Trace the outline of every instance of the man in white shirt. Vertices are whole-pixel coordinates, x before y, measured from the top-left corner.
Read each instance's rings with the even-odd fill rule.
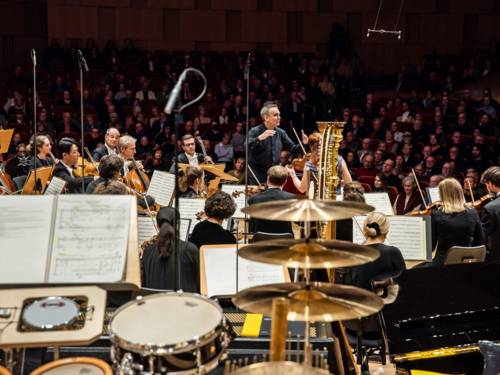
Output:
[[[95,150],[93,155],[94,161],[98,162],[106,155],[118,154],[117,147],[118,143],[120,139],[120,132],[115,128],[110,128],[106,131],[105,138],[105,144],[101,147]]]

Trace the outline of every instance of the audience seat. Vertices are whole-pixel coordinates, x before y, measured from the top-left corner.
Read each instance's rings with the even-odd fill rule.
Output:
[[[393,186],[386,186],[387,193],[389,194],[389,199],[390,197],[391,204],[395,204],[394,203],[397,197],[398,193],[399,193],[397,188]]]
[[[358,176],[357,179],[360,183],[368,184],[372,189],[374,186],[374,181],[375,177],[373,176]]]
[[[372,189],[370,185],[369,184],[360,182],[360,183],[363,188],[365,192],[366,193],[371,192]]]

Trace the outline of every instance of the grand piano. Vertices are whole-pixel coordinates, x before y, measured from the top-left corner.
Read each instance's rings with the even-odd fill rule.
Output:
[[[500,263],[473,263],[435,267],[410,269],[396,280],[400,287],[399,295],[395,302],[384,307],[382,314],[385,323],[389,352],[400,373],[413,369],[425,370],[455,374],[465,374],[470,375],[481,374],[483,369],[483,358],[477,344],[479,340],[500,340]]]

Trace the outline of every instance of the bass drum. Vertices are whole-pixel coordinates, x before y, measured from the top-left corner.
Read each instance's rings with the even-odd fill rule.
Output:
[[[33,371],[30,375],[79,375],[83,374],[88,375],[113,375],[112,369],[110,365],[100,359],[88,357],[75,357],[73,358],[66,358],[47,363]]]
[[[229,343],[230,336],[229,329],[221,308],[217,303],[197,294],[171,292],[155,294],[144,297],[140,297],[119,308],[115,313],[109,324],[109,332],[112,345],[111,358],[118,373],[124,375],[147,373],[163,374],[173,372],[185,374],[205,373],[216,367],[224,350]]]

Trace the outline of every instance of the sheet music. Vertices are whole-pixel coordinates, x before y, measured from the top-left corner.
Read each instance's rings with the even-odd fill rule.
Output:
[[[370,192],[364,194],[365,201],[366,203],[375,207],[375,211],[380,212],[387,216],[395,215],[393,209],[389,196],[387,192]]]
[[[237,208],[233,216],[233,218],[241,219],[245,217],[245,214],[240,210],[245,207],[245,185],[222,184],[222,190],[232,196],[235,201]],[[242,192],[239,196],[235,198],[232,194],[236,191],[241,192]]]
[[[56,195],[61,194],[66,184],[66,181],[58,177],[54,176],[53,176],[51,180],[44,193],[45,195],[49,194],[50,195]]]
[[[60,195],[58,199],[56,217],[54,225],[54,238],[48,278],[48,282],[80,283],[85,282],[117,282],[121,280],[124,273],[128,244],[128,238],[132,205],[136,204],[134,196],[66,195]]]
[[[236,246],[217,247],[217,245],[212,246],[203,246],[203,252],[205,268],[207,294],[209,297],[217,295],[230,295],[235,294],[240,290],[255,286],[268,284],[285,282],[284,267],[249,261],[240,257],[238,258],[238,291],[236,285]]]
[[[145,241],[150,239],[157,234],[157,232],[153,223],[153,219],[156,224],[156,218],[150,219],[152,218],[148,216],[138,215],[138,242],[140,247]],[[187,241],[188,236],[191,223],[191,219],[181,219],[180,224],[180,229],[179,238],[184,241]]]
[[[426,233],[426,224],[422,217],[400,216],[389,216],[390,226],[389,234],[386,239],[385,244],[399,248],[405,260],[428,260],[428,237],[431,233]],[[365,220],[365,216],[357,216],[352,219],[358,221],[359,227],[353,221],[353,243],[362,244],[365,240],[363,235],[360,230],[363,226]]]
[[[55,196],[28,196],[0,195],[0,256],[2,268],[0,275],[0,284],[40,283],[44,282],[47,259],[49,251],[52,220],[52,214]]]
[[[175,186],[175,175],[164,171],[154,170],[147,192],[147,196],[148,195],[152,196],[159,205],[164,206],[169,206],[172,197],[174,192]]]
[[[441,201],[441,197],[440,196],[438,187],[429,187],[425,190],[427,190],[427,194],[431,201],[431,203],[433,203],[437,201]]]
[[[205,200],[201,199],[179,198],[179,214],[182,219],[191,219],[191,226],[189,230],[189,234],[192,232],[193,228],[200,220],[197,219],[196,216],[197,213],[204,212]]]

